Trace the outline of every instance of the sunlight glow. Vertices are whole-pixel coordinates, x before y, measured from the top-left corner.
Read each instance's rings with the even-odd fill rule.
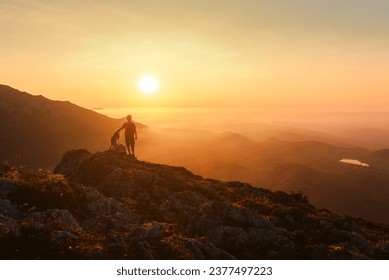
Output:
[[[159,88],[159,84],[157,79],[155,77],[151,76],[143,76],[139,81],[138,85],[140,90],[145,94],[150,95],[154,94],[158,89]]]

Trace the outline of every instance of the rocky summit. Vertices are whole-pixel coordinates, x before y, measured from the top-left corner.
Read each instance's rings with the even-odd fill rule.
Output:
[[[183,168],[156,164],[135,160],[118,151],[106,151],[92,154],[86,150],[73,150],[66,153],[53,174],[42,170],[32,172],[4,164],[0,165],[0,259],[7,259],[389,259],[389,226],[370,222],[360,219],[339,216],[324,209],[318,209],[309,203],[302,193],[275,192],[238,182],[222,182],[197,176]]]

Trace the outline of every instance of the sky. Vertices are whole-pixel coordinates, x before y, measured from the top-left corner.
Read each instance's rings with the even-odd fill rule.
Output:
[[[84,1],[74,0],[61,1],[51,0],[0,0],[0,84],[5,84],[23,91],[57,100],[67,100],[88,108],[148,107],[201,107],[306,108],[314,109],[331,108],[338,110],[386,110],[389,104],[389,1],[383,0],[293,0],[138,0],[88,0]],[[152,74],[160,83],[160,89],[153,95],[142,94],[137,86],[140,77]]]

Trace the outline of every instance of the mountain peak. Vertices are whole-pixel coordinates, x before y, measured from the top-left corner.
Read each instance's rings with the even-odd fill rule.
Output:
[[[136,160],[122,153],[111,150],[102,152],[92,153],[84,149],[72,150],[65,153],[59,165],[55,168],[54,172],[58,174],[63,174],[68,178],[76,181],[80,183],[93,186],[106,195],[115,197],[126,196],[134,189],[141,187],[142,189],[147,188],[156,184],[160,187],[174,188],[174,185],[187,191],[189,183],[198,180],[204,180],[202,177],[195,175],[183,167],[175,167]]]

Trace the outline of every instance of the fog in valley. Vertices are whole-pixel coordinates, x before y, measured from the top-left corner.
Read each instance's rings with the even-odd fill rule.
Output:
[[[276,191],[281,190],[289,192],[303,192],[313,204],[344,214],[350,214],[378,221],[388,221],[386,215],[381,214],[388,212],[389,191],[387,187],[389,180],[389,151],[385,150],[389,145],[389,112],[308,112],[280,110],[266,111],[252,108],[248,109],[208,108],[160,108],[158,109],[124,109],[120,111],[98,110],[102,113],[117,117],[131,113],[135,121],[145,124],[147,128],[140,129],[136,153],[141,160],[186,167],[191,171],[204,177],[232,181],[241,181]],[[344,159],[361,161],[369,166],[348,164]],[[124,144],[124,137],[119,140]]]

